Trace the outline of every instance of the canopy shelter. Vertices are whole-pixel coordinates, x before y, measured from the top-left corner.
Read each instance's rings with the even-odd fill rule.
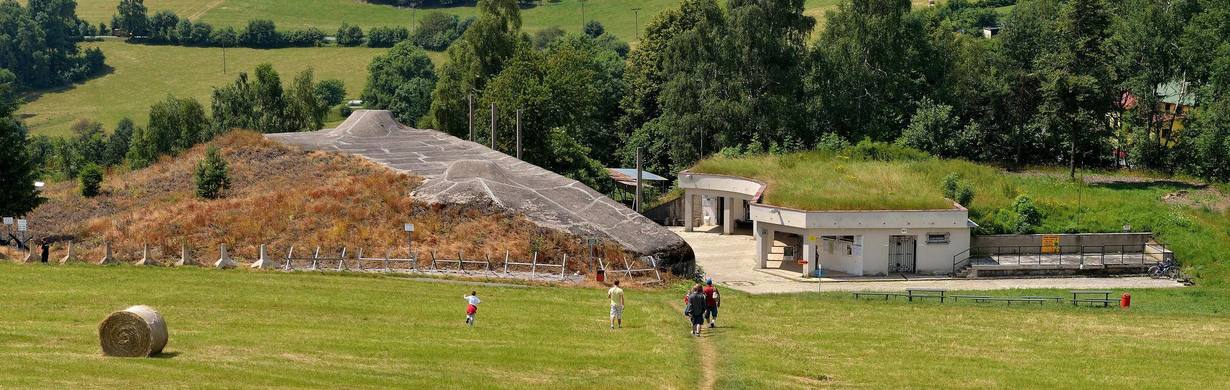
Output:
[[[610,178],[617,183],[616,188],[619,193],[618,199],[626,199],[630,197],[630,194],[635,194],[637,185],[637,170],[634,168],[607,168],[608,173]],[[656,188],[661,183],[670,181],[666,178],[648,171],[641,170],[641,178],[644,182],[645,187],[651,187]]]

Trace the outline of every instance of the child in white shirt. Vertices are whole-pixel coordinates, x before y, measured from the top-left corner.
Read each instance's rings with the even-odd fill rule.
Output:
[[[481,302],[477,295],[476,291],[473,291],[468,295],[462,297],[467,301],[466,316],[466,324],[472,327],[474,326],[476,311],[477,313],[477,305],[481,303]]]

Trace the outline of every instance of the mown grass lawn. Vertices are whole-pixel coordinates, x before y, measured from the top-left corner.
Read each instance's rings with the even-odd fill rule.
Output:
[[[159,387],[248,388],[287,387],[352,388],[695,388],[703,376],[700,351],[711,347],[716,388],[1215,388],[1224,385],[1224,374],[1230,367],[1230,294],[1219,289],[1137,290],[1132,310],[1072,307],[1067,305],[1018,306],[857,301],[842,293],[751,296],[726,289],[719,328],[700,339],[690,337],[677,311],[682,287],[628,291],[627,328],[616,332],[605,328],[606,302],[602,289],[528,286],[493,287],[377,276],[120,267],[18,265],[0,262],[0,373],[0,388]],[[165,355],[152,359],[121,359],[100,357],[95,327],[109,312],[134,304],[152,304],[167,318],[171,334]],[[476,329],[464,327],[461,294],[476,288],[484,301]],[[994,294],[1037,294],[1063,296],[1063,291],[1001,291]]]
[[[903,301],[857,301],[844,294],[734,296],[722,316],[726,326],[713,337],[722,352],[718,388],[1217,388],[1226,386],[1225,373],[1230,367],[1230,319],[1225,301],[1230,295],[1220,290],[1188,289],[1175,291],[1133,290],[1135,306],[1127,311],[1116,308],[1075,308],[1065,304],[1008,307],[1001,304],[907,303]],[[1006,291],[998,294],[1064,296],[1065,291]]]
[[[227,73],[223,74],[222,49],[139,45],[110,41],[83,44],[102,48],[112,72],[67,88],[39,93],[19,108],[18,114],[34,134],[67,135],[72,124],[81,118],[100,121],[109,132],[122,117],[129,117],[142,126],[147,122],[149,107],[170,94],[198,99],[208,111],[213,87],[232,83],[241,71],[251,73],[259,63],[271,63],[280,74],[283,84],[289,85],[297,73],[310,67],[314,69],[316,79],[336,78],[344,81],[348,97],[358,97],[364,87],[371,58],[388,50],[364,48],[296,48],[265,50],[231,48],[226,50]]]
[[[695,348],[661,293],[629,292],[628,327],[618,332],[606,328],[607,302],[603,289],[496,287],[413,281],[397,278],[158,268],[77,266],[57,267],[12,265],[0,263],[0,373],[0,388],[170,388],[257,388],[280,387],[349,388],[688,388],[697,382],[696,371],[680,368]],[[171,335],[164,356],[152,359],[103,358],[97,340],[97,324],[110,312],[135,304],[148,304],[158,309],[167,320]],[[476,328],[465,327],[463,294],[476,289],[483,300]]]

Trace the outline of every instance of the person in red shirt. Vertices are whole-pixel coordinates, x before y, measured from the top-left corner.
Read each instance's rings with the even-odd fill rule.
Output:
[[[709,322],[709,327],[712,328],[716,327],[716,320],[718,313],[718,308],[720,305],[720,295],[713,283],[712,278],[706,280],[706,285],[703,289],[703,293],[705,297],[706,305],[705,317]]]

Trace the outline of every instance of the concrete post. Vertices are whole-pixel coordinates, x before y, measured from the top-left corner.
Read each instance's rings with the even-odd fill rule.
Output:
[[[113,254],[110,242],[109,241],[104,243],[104,256],[98,263],[98,265],[108,265],[117,264],[118,262],[113,256]]]
[[[775,232],[757,221],[753,221],[753,231],[757,247],[756,254],[757,258],[756,260],[757,268],[762,269],[767,268],[767,258],[772,248]]]
[[[266,244],[261,244],[259,248],[259,259],[250,266],[250,268],[261,269],[271,269],[276,268],[276,264],[274,263],[273,259],[269,258],[266,253]]]
[[[224,269],[228,269],[235,268],[236,264],[233,259],[231,259],[227,253],[226,246],[225,244],[220,244],[220,256],[219,260],[214,263],[214,268]]]
[[[722,203],[723,223],[722,230],[724,235],[728,235],[733,234],[734,224],[733,208],[734,198],[730,197],[722,197]]]
[[[67,252],[65,256],[58,261],[61,265],[70,263],[78,260],[75,254],[74,243],[70,240],[67,245]]]
[[[143,243],[143,250],[142,259],[135,264],[141,266],[158,266],[158,261],[149,256],[148,249],[148,245]]]
[[[199,263],[193,259],[186,245],[187,244],[181,244],[181,258],[173,264],[176,266],[199,265]]]
[[[683,212],[684,228],[684,232],[693,232],[693,203],[692,198],[694,197],[690,193],[685,190],[683,197],[684,208]]]
[[[815,270],[817,260],[816,252],[817,248],[816,243],[810,233],[804,235],[803,248],[803,257],[807,262],[804,267],[803,277],[807,278],[813,276]]]

